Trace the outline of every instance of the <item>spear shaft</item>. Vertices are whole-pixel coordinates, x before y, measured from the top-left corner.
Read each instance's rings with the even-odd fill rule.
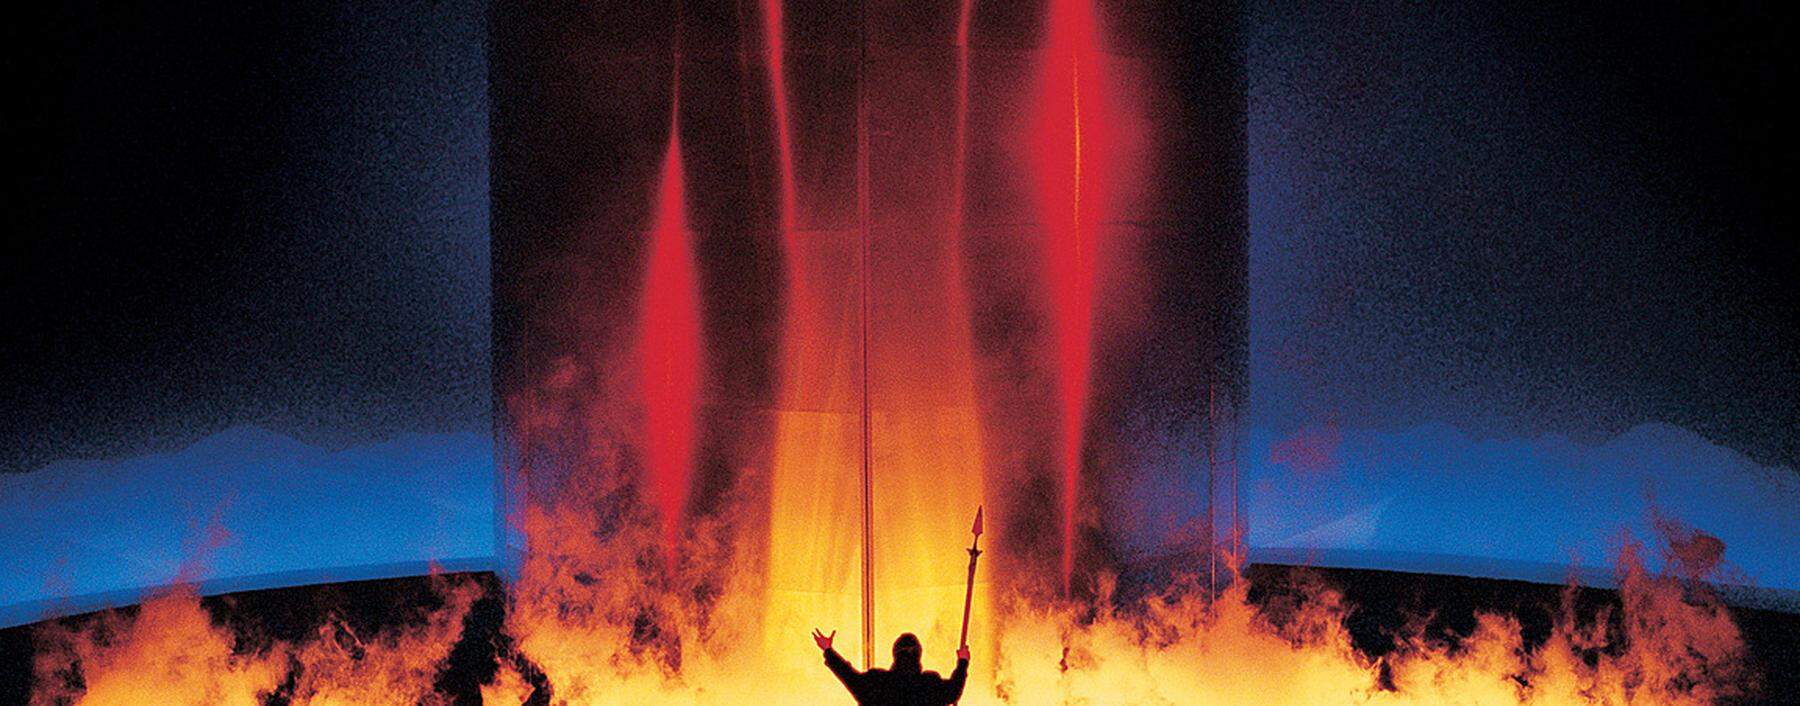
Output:
[[[972,602],[973,584],[978,558],[981,552],[979,548],[979,538],[983,532],[982,521],[982,508],[978,506],[978,510],[972,530],[973,536],[971,547],[967,550],[970,558],[969,564],[961,633],[959,646],[965,648],[969,645],[967,640]]]

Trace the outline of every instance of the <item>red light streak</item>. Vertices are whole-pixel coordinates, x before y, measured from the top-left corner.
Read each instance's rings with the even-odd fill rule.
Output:
[[[652,228],[640,324],[641,390],[645,407],[647,487],[649,498],[658,513],[667,565],[672,567],[690,487],[696,425],[696,407],[699,387],[701,339],[698,288],[685,209],[685,189],[678,121],[672,116],[668,146],[664,156]],[[671,114],[678,114],[679,98]]]

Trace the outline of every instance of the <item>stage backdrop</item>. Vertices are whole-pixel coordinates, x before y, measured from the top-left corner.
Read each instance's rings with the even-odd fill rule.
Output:
[[[770,593],[768,621],[857,626],[861,595],[873,593],[875,635],[931,626],[921,637],[949,642],[958,619],[968,527],[977,506],[986,504],[995,578],[1050,590],[1092,591],[1094,573],[1177,553],[1198,566],[1236,518],[1232,419],[1244,402],[1246,227],[1243,82],[1233,7],[1175,2],[872,2],[498,3],[493,14],[493,188],[496,400],[502,452],[520,504],[555,503],[575,485],[616,484],[655,516],[674,555],[705,518],[730,518]]]
[[[1091,363],[1082,419],[1079,572],[1168,552],[1192,564],[1187,528],[1235,522],[1203,482],[1241,477],[1251,559],[1563,581],[1573,565],[1602,585],[1621,541],[1687,525],[1718,538],[1724,575],[1791,598],[1799,587],[1800,483],[1780,445],[1793,365],[1783,299],[1791,266],[1715,235],[1779,233],[1760,170],[1731,168],[1719,155],[1790,165],[1760,116],[1787,93],[1759,52],[1721,53],[1665,34],[1756,38],[1780,28],[1753,16],[1577,9],[1522,15],[1508,8],[1256,3],[1244,18],[1249,92],[1256,387],[1240,457],[1208,452],[1206,420],[1242,406],[1233,384],[1232,249],[1237,80],[1209,18],[1099,3],[1097,33],[1049,33],[1049,6],[975,7],[962,43],[956,7],[787,5],[777,90],[765,3],[684,4],[681,90],[675,92],[673,4],[495,9],[496,196],[502,404],[566,362],[561,404],[624,417],[643,414],[636,359],[654,232],[688,233],[689,256],[658,258],[665,285],[692,264],[693,318],[656,345],[690,351],[699,382],[659,395],[698,406],[683,518],[717,517],[725,506],[762,508],[758,533],[737,540],[821,562],[770,580],[846,611],[860,590],[862,401],[869,400],[873,526],[905,529],[872,553],[883,592],[931,591],[953,578],[908,569],[905,557],[950,552],[965,542],[967,502],[988,501],[1010,577],[1062,581],[1065,412],[1081,385],[1054,351],[1084,317],[1050,282],[1092,282]],[[198,579],[204,592],[495,565],[493,466],[487,414],[487,12],[484,2],[317,5],[300,14],[233,3],[178,16],[57,4],[26,16],[9,65],[38,111],[18,118],[15,230],[32,237],[7,281],[5,466],[0,495],[0,625],[126,602],[176,578]],[[1082,96],[1084,173],[1123,171],[1107,208],[1107,260],[1062,260],[1055,275],[1039,242],[1078,234],[1071,127]],[[681,228],[656,227],[673,120],[680,122]],[[1561,297],[1566,272],[1603,273],[1578,306],[1519,306]],[[869,273],[869,389],[863,394],[862,273]],[[1049,52],[1071,79],[1061,102],[1045,86]],[[1099,82],[1067,65],[1099,56],[1120,80]],[[1700,206],[1711,229],[1656,214]],[[618,446],[642,445],[640,420],[623,418]],[[1531,421],[1518,429],[1467,423],[1487,414]],[[1029,150],[1020,133],[1047,135],[1065,149]],[[617,376],[613,399],[577,387]],[[573,439],[567,418],[551,416],[553,435]]]

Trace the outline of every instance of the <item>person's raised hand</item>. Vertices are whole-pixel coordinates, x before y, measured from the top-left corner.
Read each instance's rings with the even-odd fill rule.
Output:
[[[956,653],[959,660],[970,660],[970,649],[965,645],[958,649],[957,653]]]
[[[817,646],[822,650],[828,650],[832,648],[833,640],[835,636],[835,629],[829,636],[814,628],[812,635]]]

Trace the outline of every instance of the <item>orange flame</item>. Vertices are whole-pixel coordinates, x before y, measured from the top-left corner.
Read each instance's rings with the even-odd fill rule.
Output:
[[[361,638],[336,619],[318,629],[315,638],[296,644],[278,642],[260,647],[222,627],[202,604],[192,585],[178,584],[155,595],[136,608],[105,612],[69,623],[49,623],[39,629],[40,650],[35,659],[32,706],[139,706],[150,703],[178,706],[255,706],[263,703],[291,680],[293,687],[287,703],[313,706],[356,705],[361,706],[414,705],[433,695],[434,678],[462,633],[464,616],[481,593],[480,586],[465,580],[437,579],[443,604],[414,622]]]
[[[45,646],[35,658],[33,706],[72,704],[80,706],[136,706],[153,693],[159,702],[176,706],[254,706],[275,689],[285,674],[285,657],[276,650],[240,655],[235,652],[236,638],[213,622],[191,587],[181,585],[146,600],[137,610],[103,613],[84,625],[70,629],[54,624],[39,631],[39,641]]]
[[[470,582],[445,582],[438,587],[445,604],[416,622],[364,637],[336,619],[319,628],[316,639],[298,647],[293,654],[298,665],[292,704],[314,706],[412,706],[431,696],[434,678],[460,636],[470,607],[482,592],[479,586]]]
[[[1568,590],[1547,639],[1530,645],[1514,615],[1482,614],[1468,637],[1445,641],[1417,629],[1379,658],[1357,651],[1344,624],[1351,610],[1340,593],[1314,581],[1288,597],[1251,602],[1248,581],[1236,581],[1210,602],[1198,580],[1177,581],[1162,593],[1134,601],[1116,600],[1107,580],[1093,602],[1043,602],[1008,593],[989,611],[964,704],[1362,704],[1696,705],[1721,703],[1755,693],[1742,637],[1729,612],[1696,579],[1708,570],[1674,563],[1665,575],[1646,571],[1633,544],[1619,555],[1620,604],[1582,619]],[[731,510],[694,528],[690,559],[674,575],[660,569],[659,523],[648,509],[618,527],[601,527],[596,514],[566,505],[528,507],[525,525],[534,545],[510,594],[505,630],[517,648],[482,689],[484,703],[521,704],[534,693],[513,659],[541,671],[553,705],[628,704],[848,703],[803,630],[773,640],[770,628],[783,620],[752,554],[730,540],[749,516],[747,495],[732,498]],[[292,704],[440,704],[433,685],[481,588],[472,583],[443,579],[436,586],[441,605],[398,627],[364,636],[333,619],[300,642],[257,645],[221,625],[187,585],[161,592],[142,605],[40,628],[32,706],[157,703],[251,706],[285,695]],[[947,668],[953,643],[928,632],[926,662]],[[956,573],[961,551],[954,544],[938,551],[947,573]],[[932,615],[938,608],[920,603],[890,620]]]

